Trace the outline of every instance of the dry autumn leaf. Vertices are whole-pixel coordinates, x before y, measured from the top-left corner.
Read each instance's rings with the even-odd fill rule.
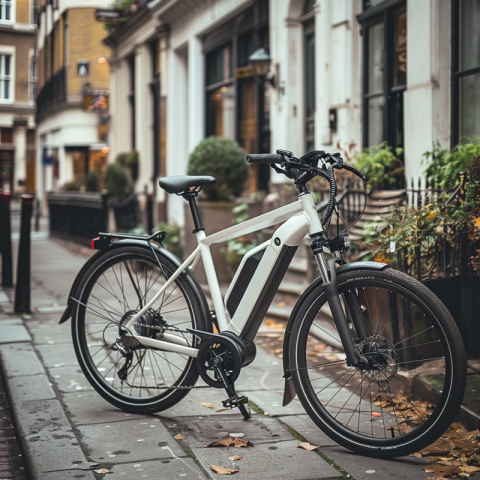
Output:
[[[480,468],[473,466],[460,466],[459,468],[465,473],[472,473],[480,471]]]
[[[309,442],[303,442],[299,444],[297,448],[302,448],[309,451],[312,451],[320,447],[318,446],[311,445]]]
[[[208,408],[214,409],[215,408],[214,405],[213,405],[209,403],[202,403],[201,406]]]
[[[185,435],[184,437],[182,434],[178,434],[173,437],[178,440],[182,440],[185,439]]]
[[[108,469],[102,468],[100,469],[94,470],[95,473],[102,474],[111,473]]]
[[[427,473],[433,473],[434,478],[443,478],[449,476],[455,475],[461,472],[459,467],[434,464],[435,465],[429,465],[422,470]]]
[[[221,411],[232,410],[229,408],[221,408],[217,410],[216,409],[216,413],[223,412]]]
[[[251,442],[243,438],[233,438],[228,438],[223,440],[210,442],[209,444],[205,445],[205,447],[225,447],[227,448],[231,446],[238,447],[236,448],[254,446]]]
[[[239,472],[239,470],[236,470],[225,467],[214,465],[210,465],[211,469],[216,473],[218,473],[224,475],[229,475],[234,474]]]
[[[234,461],[239,460],[243,458],[243,456],[235,455],[237,456],[232,456],[228,457],[230,461],[231,460]]]
[[[373,412],[372,415],[374,417],[380,417],[383,415],[379,412]]]

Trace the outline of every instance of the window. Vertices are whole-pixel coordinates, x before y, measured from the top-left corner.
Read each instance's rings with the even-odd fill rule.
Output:
[[[453,55],[452,62],[453,71],[452,120],[452,144],[460,142],[461,138],[479,134],[480,130],[480,0],[454,0],[453,5],[453,33],[452,50]]]
[[[35,56],[32,56],[30,62],[30,70],[29,91],[30,101],[35,103],[37,94],[38,88],[38,80],[37,65],[37,61]]]
[[[3,23],[12,23],[13,21],[13,9],[12,0],[0,0],[0,22]]]
[[[364,60],[363,73],[363,146],[377,145],[385,141],[394,148],[403,147],[404,140],[403,101],[403,93],[406,88],[407,56],[406,41],[407,32],[406,13],[406,5],[402,2],[391,8],[391,2],[383,2],[379,0],[364,0],[364,13],[358,16],[358,20],[362,23]]]
[[[87,60],[79,60],[77,64],[77,75],[83,77],[88,76],[89,72],[89,61]],[[53,42],[51,42],[52,46],[52,61],[53,59]],[[52,63],[52,75],[53,73],[53,61]]]
[[[129,96],[130,108],[130,112],[131,142],[131,147],[133,151],[136,147],[136,131],[135,106],[135,53],[129,58],[130,80],[130,89]]]
[[[307,0],[305,3],[304,16],[311,14],[308,20],[304,22],[304,45],[305,53],[304,57],[305,73],[305,140],[306,152],[314,150],[315,146],[315,113],[316,109],[315,94],[315,18],[313,17],[314,11],[314,0]]]
[[[11,102],[13,98],[12,64],[12,55],[0,54],[0,102]]]
[[[30,0],[30,24],[36,24],[37,22],[37,0]]]

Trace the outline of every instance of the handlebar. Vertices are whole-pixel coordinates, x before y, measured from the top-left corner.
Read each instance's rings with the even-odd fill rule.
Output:
[[[276,154],[248,154],[246,157],[246,161],[249,163],[264,163],[269,164],[276,163],[280,164],[284,162],[284,159],[282,155]]]

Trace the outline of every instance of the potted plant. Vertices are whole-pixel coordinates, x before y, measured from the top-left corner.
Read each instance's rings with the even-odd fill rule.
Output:
[[[213,175],[217,180],[216,184],[206,187],[198,199],[198,209],[207,235],[220,231],[232,225],[233,215],[232,210],[235,205],[235,199],[243,192],[248,175],[248,166],[245,160],[245,153],[237,144],[227,138],[211,136],[200,142],[190,155],[187,173],[191,175]],[[230,281],[231,273],[227,268],[221,249],[221,245],[215,244],[210,247],[217,270],[217,275],[220,282]],[[196,246],[196,241],[194,236],[189,233],[194,229],[188,204],[186,206],[186,230],[187,234],[185,240],[186,251],[191,252]],[[203,266],[199,265],[195,273],[203,283],[206,279]]]

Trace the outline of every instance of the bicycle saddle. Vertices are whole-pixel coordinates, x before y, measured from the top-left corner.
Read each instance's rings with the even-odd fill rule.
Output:
[[[176,194],[184,192],[188,190],[192,187],[204,186],[209,185],[216,183],[216,179],[212,176],[198,176],[178,175],[172,176],[164,177],[159,180],[159,186],[163,189],[168,193],[172,194]]]

